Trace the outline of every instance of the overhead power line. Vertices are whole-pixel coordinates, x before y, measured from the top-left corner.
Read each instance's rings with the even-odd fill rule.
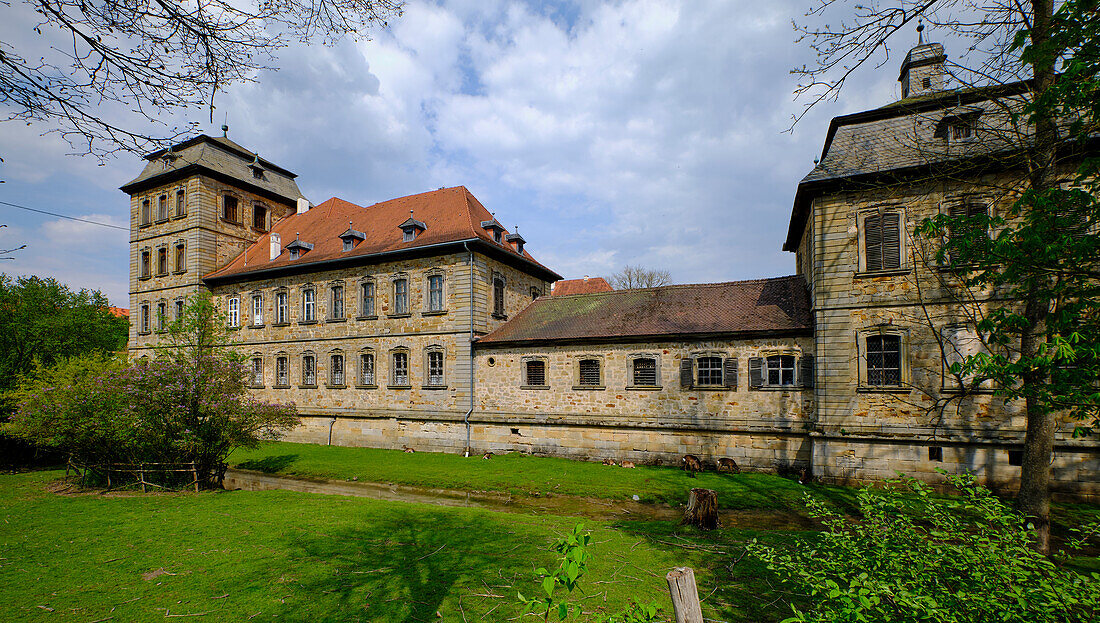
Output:
[[[129,232],[129,228],[106,223],[99,222],[47,211],[28,207],[3,201],[0,201],[0,204],[28,211],[52,216],[65,219],[116,229]]]

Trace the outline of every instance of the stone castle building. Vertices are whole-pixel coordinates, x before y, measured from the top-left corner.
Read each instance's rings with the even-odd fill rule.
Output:
[[[121,188],[131,196],[131,350],[134,357],[154,356],[159,332],[181,312],[186,297],[202,288],[212,291],[253,368],[252,390],[265,399],[296,402],[304,422],[290,440],[438,451],[519,451],[584,458],[676,463],[682,454],[732,458],[747,469],[805,470],[830,481],[869,480],[904,473],[935,480],[937,469],[974,472],[992,485],[1011,487],[1016,478],[1024,427],[1023,406],[994,396],[990,386],[950,374],[950,363],[982,348],[972,317],[995,292],[960,301],[951,285],[957,270],[935,263],[912,231],[925,215],[1002,213],[1021,187],[1022,173],[1011,156],[1022,137],[1002,104],[1025,101],[1026,86],[944,91],[943,47],[921,43],[906,57],[900,78],[904,98],[888,106],[833,119],[819,163],[798,185],[784,249],[795,253],[796,275],[769,279],[616,291],[576,280],[550,292],[559,275],[533,258],[522,235],[508,232],[464,187],[446,188],[363,207],[334,197],[314,207],[300,194],[292,174],[224,137],[201,136],[150,155],[141,176]],[[1071,438],[1068,422],[1056,443],[1053,480],[1057,489],[1092,495],[1100,493],[1100,445]]]

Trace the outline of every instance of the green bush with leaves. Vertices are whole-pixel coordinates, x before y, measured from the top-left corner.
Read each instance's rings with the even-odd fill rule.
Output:
[[[805,611],[793,606],[794,615],[785,621],[814,622],[880,622],[987,623],[1093,622],[1100,619],[1100,574],[1086,575],[1061,567],[1033,549],[1031,528],[1023,518],[968,475],[948,477],[956,496],[934,496],[930,486],[909,478],[888,481],[884,489],[863,488],[856,499],[862,519],[846,517],[807,495],[810,514],[822,520],[826,529],[819,537],[781,549],[751,541],[749,553],[762,561],[810,605]],[[1069,547],[1079,547],[1097,533],[1097,525],[1081,531]]]

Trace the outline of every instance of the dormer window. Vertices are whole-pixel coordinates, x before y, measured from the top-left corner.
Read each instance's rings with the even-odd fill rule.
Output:
[[[506,242],[512,244],[516,252],[521,255],[523,254],[523,247],[525,243],[525,239],[517,232],[512,234],[508,234],[505,238]]]
[[[970,141],[976,137],[978,121],[981,111],[968,111],[957,114],[950,114],[944,117],[935,129],[935,137],[942,139],[949,143]]]
[[[345,252],[353,250],[359,243],[365,239],[365,234],[354,229],[351,222],[349,220],[349,228],[339,236],[343,243],[342,250]]]
[[[481,222],[481,227],[487,231],[492,235],[494,242],[499,244],[502,243],[504,231],[503,227],[494,217],[493,219]]]
[[[302,241],[296,237],[297,238],[285,247],[289,254],[290,259],[295,260],[301,258],[299,257],[313,248],[313,244]]]
[[[426,224],[415,219],[412,215],[412,211],[410,211],[410,217],[398,227],[403,231],[403,242],[409,242],[414,241],[419,234],[426,230]]]
[[[258,155],[255,155],[253,162],[249,165],[252,175],[254,179],[264,179],[264,169],[260,164],[258,159]]]

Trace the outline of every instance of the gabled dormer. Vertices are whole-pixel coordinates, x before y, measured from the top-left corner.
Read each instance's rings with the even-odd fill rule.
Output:
[[[517,230],[514,234],[508,234],[505,238],[506,242],[512,245],[516,252],[521,255],[523,254],[523,247],[525,243],[525,240]]]
[[[257,153],[254,157],[253,162],[249,166],[253,178],[259,180],[264,180],[264,173],[265,169],[260,162]]]
[[[493,217],[491,220],[485,221],[481,221],[481,227],[489,232],[495,242],[499,244],[502,243],[502,237],[505,230],[503,226]]]
[[[342,249],[345,252],[353,250],[356,246],[366,238],[366,234],[354,229],[350,220],[348,229],[339,236],[343,242]]]
[[[286,245],[285,249],[289,254],[290,259],[293,260],[299,259],[305,253],[313,249],[314,245],[311,243],[301,241],[299,236],[296,234],[296,239],[290,243]]]
[[[403,242],[409,242],[414,241],[419,234],[426,230],[426,224],[414,218],[412,209],[410,211],[410,217],[399,226],[403,233]]]

